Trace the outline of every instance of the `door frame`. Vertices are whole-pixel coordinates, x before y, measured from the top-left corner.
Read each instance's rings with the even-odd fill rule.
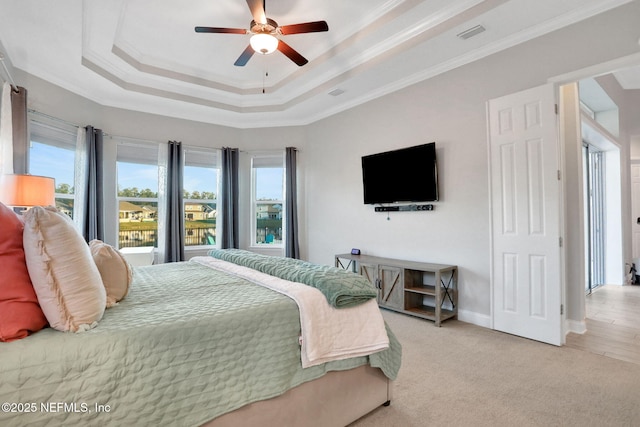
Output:
[[[565,194],[563,214],[572,221],[564,221],[565,231],[565,243],[563,250],[565,261],[565,311],[564,334],[571,332],[582,334],[586,332],[586,304],[584,288],[586,264],[585,260],[584,217],[582,209],[584,205],[584,198],[582,193],[583,173],[580,167],[576,173],[564,173],[563,187]],[[569,131],[565,129],[568,123],[575,122],[580,123],[579,99],[577,99],[577,82],[583,79],[606,74],[618,69],[640,65],[640,53],[635,53],[549,78],[546,82],[555,84],[560,89],[560,123],[561,131],[560,138],[564,159],[562,164],[568,172],[576,162],[581,161],[581,138],[574,142]],[[629,234],[628,241],[623,240],[623,260],[628,263],[631,258],[631,222],[630,202],[627,210],[623,196],[622,216],[623,236]],[[622,194],[630,194],[630,163],[621,166],[622,179]],[[621,156],[630,153],[621,147]],[[572,99],[574,94],[572,89],[575,85],[576,100]],[[563,98],[568,98],[570,102],[563,103]]]

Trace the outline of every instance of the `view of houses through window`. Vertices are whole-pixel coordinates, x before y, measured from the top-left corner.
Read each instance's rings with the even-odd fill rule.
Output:
[[[158,152],[161,144],[137,142],[118,142],[117,159],[118,247],[158,246],[159,192],[159,177]],[[183,198],[184,206],[185,246],[215,246],[217,241],[217,200],[220,176],[218,150],[195,148],[185,148],[183,174],[184,189]],[[74,168],[68,165],[75,165],[75,149],[76,137],[75,128],[64,129],[31,121],[31,142],[29,156],[29,174],[54,177],[56,184],[56,207],[73,218],[74,210]],[[281,153],[269,153],[261,155],[252,155],[251,163],[252,181],[252,225],[253,245],[281,246],[283,242],[284,192],[284,159]]]
[[[183,177],[184,192],[183,197],[185,220],[185,246],[210,245],[216,245],[217,239],[217,230],[216,226],[217,216],[217,201],[219,174],[217,155],[218,151],[208,151],[186,147],[184,155],[185,161]]]
[[[157,247],[158,243],[158,209],[157,192],[153,192],[148,189],[141,191],[135,188],[118,189],[119,222],[118,233],[118,244],[119,248],[128,247],[151,246]],[[142,194],[149,196],[145,198]]]
[[[158,247],[158,170],[158,143],[119,142],[117,149],[117,161],[116,165],[118,213],[118,248],[148,246]]]
[[[119,216],[119,247],[158,246],[158,161],[152,162],[147,159],[157,159],[157,147],[136,145],[123,145],[119,148],[117,165]],[[185,164],[183,170],[184,193],[183,191],[185,238],[185,246],[215,245],[216,241],[217,191],[217,178],[216,157],[214,151],[205,151],[185,149]]]
[[[253,197],[253,208],[255,221],[253,227],[255,239],[253,245],[283,245],[284,187],[285,189],[283,158],[282,154],[274,155],[256,156],[252,157]]]

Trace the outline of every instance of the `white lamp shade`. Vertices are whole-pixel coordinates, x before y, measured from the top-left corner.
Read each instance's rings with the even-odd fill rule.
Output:
[[[278,39],[270,34],[264,33],[254,34],[250,39],[250,44],[254,51],[258,53],[265,54],[269,54],[273,52],[277,49],[278,43]]]
[[[0,176],[0,201],[8,206],[21,207],[42,206],[55,205],[55,182],[54,178],[24,174],[8,174]]]

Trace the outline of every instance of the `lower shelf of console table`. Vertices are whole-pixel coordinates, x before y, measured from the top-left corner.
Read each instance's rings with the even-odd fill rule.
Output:
[[[377,300],[380,307],[434,321],[436,326],[440,326],[443,321],[457,316],[458,296],[458,266],[450,265],[416,262],[364,255],[355,255],[347,253],[335,255],[335,265],[340,268],[349,269],[367,278],[378,290]]]

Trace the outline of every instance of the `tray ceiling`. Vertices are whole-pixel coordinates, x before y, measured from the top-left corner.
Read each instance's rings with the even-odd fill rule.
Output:
[[[321,20],[329,22],[329,32],[279,36],[310,61],[300,68],[279,52],[268,55],[255,54],[244,68],[232,65],[249,43],[249,35],[195,33],[194,26],[249,28],[251,14],[245,0],[193,0],[189,2],[170,0],[133,0],[44,2],[35,0],[3,0],[0,10],[0,40],[13,66],[104,105],[242,128],[307,124],[596,14],[629,1],[564,0],[484,0],[322,0],[266,0],[267,16],[282,25]],[[466,40],[456,35],[479,24],[486,30]]]

